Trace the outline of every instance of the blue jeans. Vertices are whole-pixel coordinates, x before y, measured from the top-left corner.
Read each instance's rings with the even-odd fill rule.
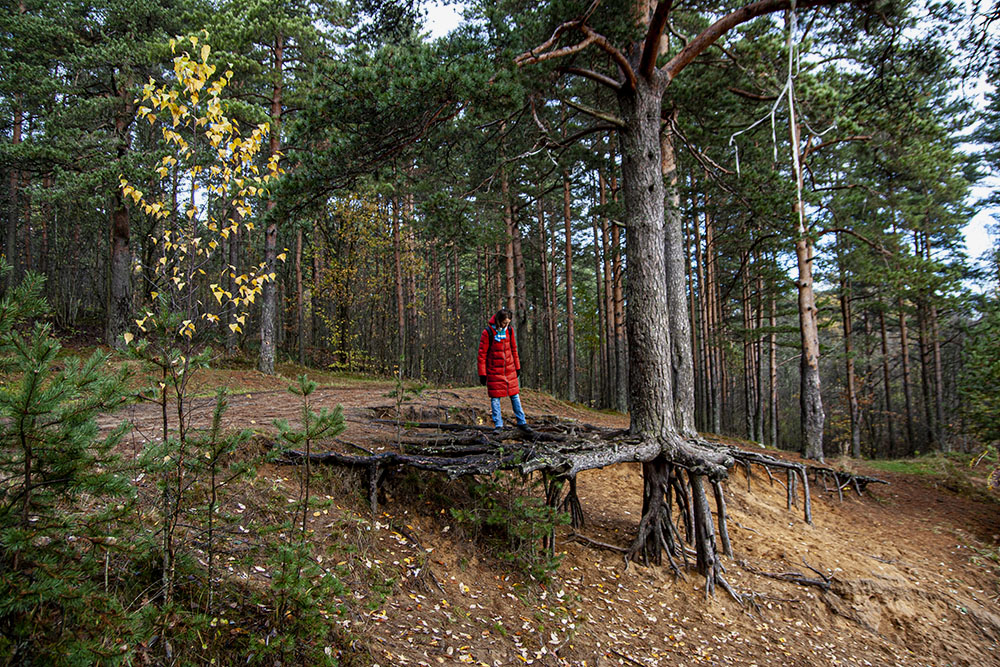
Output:
[[[501,399],[494,396],[491,400],[491,415],[495,428],[503,428],[503,421],[501,413]],[[510,397],[513,409],[518,425],[526,425],[526,419],[520,402],[519,393]]]

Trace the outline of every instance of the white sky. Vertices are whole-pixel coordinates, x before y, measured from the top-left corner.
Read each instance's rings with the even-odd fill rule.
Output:
[[[424,26],[430,37],[434,39],[444,36],[454,29],[460,24],[462,19],[461,12],[462,8],[461,4],[443,4],[441,0],[434,0],[426,4],[427,17]]]

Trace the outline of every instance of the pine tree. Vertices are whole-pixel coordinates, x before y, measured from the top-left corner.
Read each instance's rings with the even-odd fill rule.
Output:
[[[98,352],[85,361],[60,357],[61,347],[47,324],[34,320],[46,310],[41,298],[42,280],[29,272],[17,287],[7,289],[0,299],[0,355],[5,371],[19,379],[0,385],[0,518],[0,652],[20,664],[83,664],[99,662],[113,631],[94,622],[117,605],[101,584],[104,561],[115,548],[116,538],[110,522],[133,492],[127,479],[117,468],[113,450],[127,429],[126,423],[106,434],[99,433],[96,416],[123,405],[126,373],[107,374],[108,355]],[[0,272],[7,274],[11,269],[3,262]]]

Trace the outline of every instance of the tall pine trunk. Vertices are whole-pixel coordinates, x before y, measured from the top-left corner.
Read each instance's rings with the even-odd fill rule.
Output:
[[[109,282],[107,322],[105,340],[109,346],[119,348],[124,344],[123,335],[127,330],[132,310],[132,268],[130,238],[130,216],[123,197],[119,189],[115,187],[111,202],[110,225],[110,277]],[[115,133],[117,144],[117,155],[119,164],[123,163],[130,146],[129,128],[134,107],[130,90],[124,87],[120,93],[121,107],[115,117]]]
[[[916,444],[914,429],[914,421],[909,343],[907,317],[902,297],[898,298],[900,335],[900,349],[905,410],[906,440],[906,454],[912,453]]]
[[[680,207],[675,147],[672,133],[669,125],[662,133],[660,138],[661,158],[660,167],[665,190],[665,230],[664,237],[665,259],[665,275],[669,317],[672,373],[675,419],[675,425],[683,436],[692,437],[697,435],[695,423],[693,356],[691,344],[691,325],[687,302],[684,238]]]
[[[573,304],[573,273],[572,240],[571,191],[569,170],[563,170],[563,205],[564,229],[566,305],[567,321],[567,399],[574,403],[577,399],[575,320]]]
[[[274,278],[269,278],[263,282],[261,314],[260,335],[261,344],[258,369],[265,374],[274,375],[278,308],[277,283]],[[274,81],[271,92],[269,151],[271,156],[277,155],[281,148],[280,138],[281,126],[283,86],[284,50],[284,37],[279,34],[273,46],[273,71]],[[266,203],[267,221],[264,237],[264,256],[265,272],[276,279],[277,265],[277,222],[274,216],[276,201],[270,197]]]
[[[850,284],[843,267],[841,267],[840,286],[840,302],[843,328],[844,344],[846,383],[850,430],[850,455],[855,458],[861,458],[861,430],[859,404],[856,383],[854,349],[850,295]]]
[[[795,247],[798,272],[797,282],[801,348],[800,375],[800,425],[802,454],[807,458],[822,461],[824,457],[823,444],[823,430],[825,418],[822,403],[819,364],[818,316],[815,298],[813,276],[815,252],[812,239],[805,221],[805,212],[802,199],[803,179],[800,132],[795,110],[793,89],[788,89],[790,139],[797,195],[793,210],[797,227]],[[789,47],[793,31],[789,29],[788,33]]]
[[[889,361],[889,350],[887,329],[885,321],[885,310],[879,303],[879,316],[884,394],[884,409],[883,413],[888,432],[888,456],[892,457],[897,456],[894,425],[895,419],[892,407],[891,379]]]

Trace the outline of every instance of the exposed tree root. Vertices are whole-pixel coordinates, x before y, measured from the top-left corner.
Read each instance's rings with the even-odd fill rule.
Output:
[[[509,428],[496,431],[488,427],[436,422],[402,422],[375,418],[372,423],[392,425],[407,432],[390,443],[401,450],[353,455],[331,452],[309,455],[296,451],[282,451],[281,461],[298,464],[307,458],[313,463],[337,465],[360,469],[367,475],[369,504],[375,512],[378,487],[388,469],[401,466],[443,472],[451,479],[469,475],[490,475],[500,470],[516,470],[525,475],[539,471],[543,478],[547,506],[569,512],[575,541],[624,553],[627,562],[662,566],[665,557],[672,571],[682,577],[692,554],[696,569],[705,577],[707,596],[719,585],[737,601],[744,599],[725,581],[720,553],[732,557],[723,481],[734,464],[743,466],[749,490],[752,465],[762,466],[771,480],[785,486],[787,508],[797,505],[798,489],[801,485],[805,521],[812,522],[808,472],[822,480],[835,479],[838,490],[851,483],[859,494],[868,483],[883,481],[812,466],[807,470],[804,465],[699,439],[676,436],[637,437],[620,430],[604,430],[585,424],[551,421],[539,424],[532,430]],[[642,511],[636,535],[629,547],[611,546],[578,534],[586,519],[575,485],[577,472],[625,462],[642,462],[644,485]],[[756,573],[814,586],[829,586],[829,579],[812,579],[799,573]],[[544,537],[544,547],[554,553],[555,534]],[[715,504],[714,521],[705,485],[710,483]],[[771,470],[784,470],[785,482],[776,481]]]
[[[799,572],[792,571],[779,573],[767,572],[762,571],[755,568],[743,561],[738,561],[739,565],[747,571],[757,575],[779,580],[790,582],[805,586],[811,586],[819,588],[824,591],[829,591],[832,583],[832,580],[820,571],[805,563],[806,567],[816,573],[820,578],[809,577]]]
[[[879,478],[855,474],[845,471],[822,466],[814,466],[810,465],[807,472],[813,475],[815,480],[822,483],[826,492],[832,490],[828,483],[832,482],[840,500],[843,501],[843,490],[853,488],[858,496],[862,496],[865,489],[871,484],[888,484],[888,482]]]

